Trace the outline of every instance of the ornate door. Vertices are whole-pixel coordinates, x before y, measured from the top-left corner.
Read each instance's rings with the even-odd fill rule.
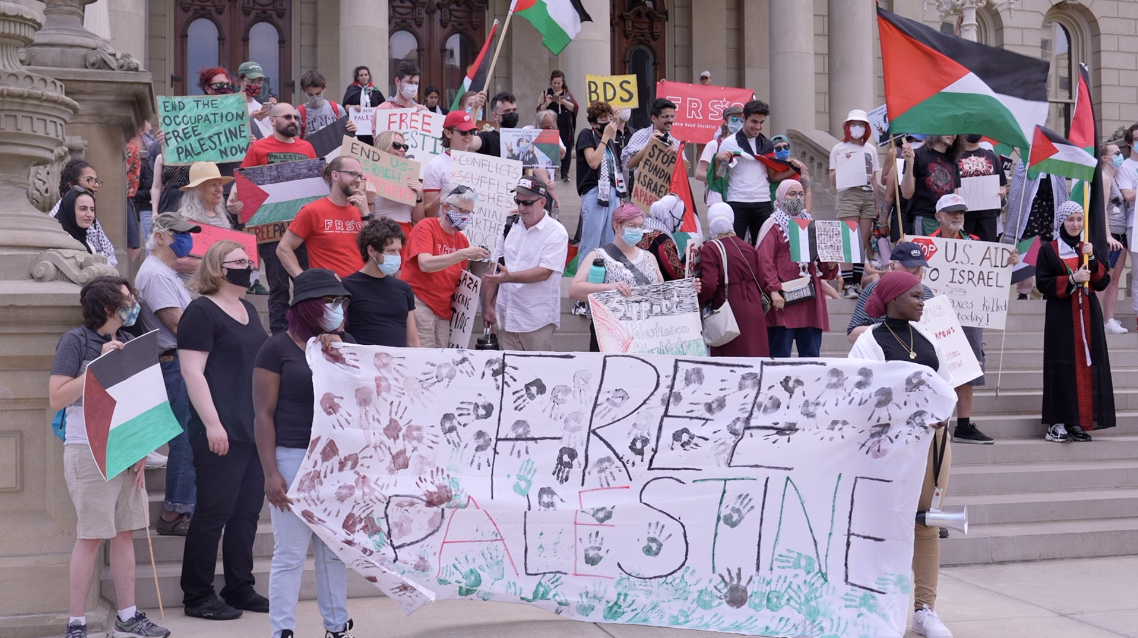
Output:
[[[658,81],[665,79],[665,31],[668,15],[661,0],[614,0],[612,24],[612,62],[614,74],[636,74],[638,79],[640,106],[633,110],[632,126],[640,128],[650,125],[650,106],[655,97],[655,86]]]
[[[291,2],[287,0],[175,0],[175,73],[170,77],[173,90],[176,95],[202,94],[202,89],[197,86],[199,71],[203,68],[219,66],[229,70],[235,80],[238,66],[249,59],[262,65],[266,78],[261,98],[275,93],[282,101],[291,102],[295,88],[291,75],[291,23]]]
[[[443,105],[449,107],[485,39],[488,0],[389,0],[389,55],[390,63],[388,92],[393,91],[395,70],[399,63],[405,60],[413,62],[421,69],[420,99],[428,86],[436,86],[441,92]]]

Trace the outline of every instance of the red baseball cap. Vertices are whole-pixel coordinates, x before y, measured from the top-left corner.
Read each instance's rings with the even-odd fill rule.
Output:
[[[449,112],[444,122],[443,128],[454,128],[463,132],[476,129],[476,126],[469,114],[462,110],[458,110]]]

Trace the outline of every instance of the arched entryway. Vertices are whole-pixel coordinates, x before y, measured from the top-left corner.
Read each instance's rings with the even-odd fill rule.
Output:
[[[666,67],[666,27],[668,13],[661,0],[613,0],[612,13],[612,70],[614,74],[636,74],[638,79],[640,104],[633,112],[632,124],[636,129],[650,125],[650,106],[655,97],[655,86],[658,81],[665,79]]]

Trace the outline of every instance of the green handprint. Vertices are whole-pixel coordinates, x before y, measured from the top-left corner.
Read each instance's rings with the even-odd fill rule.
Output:
[[[456,571],[450,566],[443,567],[437,580],[438,585],[449,585],[456,579]]]
[[[854,609],[864,609],[871,613],[878,614],[878,601],[876,596],[869,592],[863,592],[849,591],[842,597],[846,603],[844,607]]]
[[[905,594],[911,593],[912,583],[909,577],[905,575],[901,575],[888,572],[877,579],[876,583],[879,589],[888,592],[893,591]]]
[[[683,626],[692,621],[691,612],[685,608],[678,610],[675,614],[669,615],[667,621],[669,626]]]
[[[527,458],[522,464],[519,469],[516,482],[513,487],[514,492],[521,496],[527,496],[532,488],[532,482],[537,470],[536,466],[531,458]]]
[[[788,606],[799,613],[807,622],[814,623],[822,618],[831,616],[831,610],[827,604],[830,597],[827,593],[828,585],[820,573],[815,573],[800,584],[791,585],[787,590]]]
[[[386,536],[381,529],[375,533],[368,536],[373,548],[377,552],[382,551],[387,544]]]
[[[696,602],[700,609],[709,610],[721,604],[721,601],[714,590],[710,588],[705,588],[698,591]]]
[[[525,602],[533,602],[541,600],[549,600],[554,590],[558,588],[561,583],[561,579],[559,575],[554,575],[547,580],[545,576],[540,579],[535,587],[531,598],[520,597]]]
[[[627,606],[629,603],[629,593],[619,593],[613,602],[606,606],[603,615],[604,620],[610,622],[616,621],[631,611]]]
[[[807,575],[811,574],[816,570],[817,562],[814,557],[791,550],[781,553],[774,561],[779,564],[779,569],[786,569],[803,571]]]
[[[778,613],[785,605],[786,591],[789,581],[786,576],[781,576],[772,583],[769,578],[764,578],[749,595],[748,606],[752,609],[759,612],[766,610]]]
[[[592,614],[598,604],[604,599],[608,589],[601,583],[596,583],[591,590],[585,590],[580,593],[576,609],[579,616],[585,619]]]
[[[454,564],[454,568],[459,574],[452,579],[458,586],[458,596],[463,597],[475,594],[482,585],[482,579],[481,574],[478,569],[474,566],[472,558],[468,556],[463,559],[457,560]]]
[[[491,581],[496,582],[504,578],[505,572],[504,559],[501,546],[496,543],[490,545],[481,553],[484,563],[484,570],[487,576]]]

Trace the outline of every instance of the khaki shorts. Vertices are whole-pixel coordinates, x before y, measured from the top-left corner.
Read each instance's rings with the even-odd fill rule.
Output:
[[[85,444],[69,444],[64,446],[64,468],[66,483],[78,516],[77,539],[110,539],[122,532],[146,528],[148,524],[148,514],[144,491],[134,487],[135,473],[128,469],[109,480],[104,480],[95,463],[90,447]]]
[[[840,219],[849,218],[872,219],[878,217],[875,207],[873,191],[855,187],[841,191],[838,195],[836,209],[836,216]]]
[[[417,332],[419,336],[421,347],[426,348],[447,348],[450,335],[450,320],[440,317],[426,304],[415,295],[415,305],[414,314]]]

